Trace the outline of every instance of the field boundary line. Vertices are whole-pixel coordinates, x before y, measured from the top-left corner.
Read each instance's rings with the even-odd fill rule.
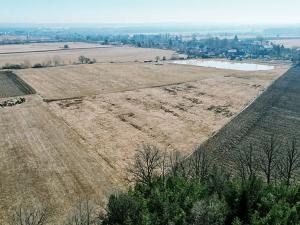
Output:
[[[0,52],[0,55],[6,55],[19,54],[36,53],[45,53],[50,52],[67,51],[84,50],[94,49],[98,49],[115,48],[112,46],[110,47],[83,47],[79,48],[63,49],[56,49],[42,50],[38,50],[24,51],[8,52]]]
[[[43,98],[43,101],[47,103],[55,102],[57,101],[72,100],[77,99],[90,97],[102,95],[111,94],[123,93],[132,91],[136,91],[141,90],[155,88],[167,87],[177,85],[185,84],[199,81],[199,79],[195,80],[193,80],[181,82],[172,83],[168,84],[157,85],[141,87],[137,88],[123,90],[115,91],[110,91],[97,94],[88,95],[82,96],[78,96],[63,98],[52,98],[54,99],[48,98]]]

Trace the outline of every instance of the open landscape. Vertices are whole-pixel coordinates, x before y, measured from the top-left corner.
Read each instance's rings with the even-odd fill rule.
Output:
[[[54,51],[71,50],[86,49],[112,47],[103,45],[89,43],[79,42],[54,42],[52,43],[42,43],[22,44],[1,45],[0,46],[0,54],[8,54],[25,53]]]
[[[146,60],[155,60],[155,56],[170,58],[174,53],[174,51],[155,49],[142,49],[138,48],[128,47],[105,46],[95,47],[95,45],[85,44],[85,45],[80,43],[73,48],[67,49],[57,49],[64,45],[64,43],[55,44],[53,42],[51,45],[47,44],[43,44],[35,45],[31,47],[27,45],[21,46],[20,50],[15,53],[7,52],[9,53],[0,53],[0,67],[9,64],[27,64],[32,65],[40,63],[40,64],[47,63],[55,61],[60,65],[67,65],[74,64],[78,63],[78,58],[81,56],[89,57],[90,59],[94,59],[98,62],[132,62],[137,60],[142,62]],[[0,46],[0,52],[3,51],[15,51],[13,46],[8,48]],[[35,52],[28,52],[29,49],[34,49]],[[87,46],[83,48],[78,46]],[[70,45],[71,47],[74,45]]]
[[[1,2],[0,25],[0,225],[300,225],[300,0],[261,1],[219,0],[204,1],[156,0],[149,1],[109,0],[61,1],[10,0]]]
[[[48,68],[15,70],[10,76],[15,76],[24,83],[37,92],[22,92],[14,94],[7,89],[0,89],[3,101],[15,95],[28,94],[24,103],[11,107],[0,108],[1,158],[0,163],[1,179],[1,206],[0,215],[1,221],[8,221],[7,215],[21,202],[49,202],[49,206],[53,208],[56,218],[60,221],[79,196],[87,195],[98,200],[103,208],[109,195],[117,190],[121,190],[128,185],[126,170],[133,160],[136,150],[144,144],[154,144],[170,152],[178,151],[186,155],[191,154],[196,147],[205,141],[233,118],[260,94],[276,79],[288,70],[289,65],[273,64],[274,69],[266,71],[240,71],[171,64],[166,61],[162,64],[130,62],[122,63],[104,63],[88,65],[74,65]],[[101,52],[101,57],[117,58],[124,50],[129,58],[141,60],[150,57],[140,53],[144,50],[124,47],[107,55]],[[152,50],[151,57],[157,54],[157,50]]]

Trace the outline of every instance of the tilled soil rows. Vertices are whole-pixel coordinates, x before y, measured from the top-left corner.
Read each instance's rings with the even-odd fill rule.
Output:
[[[300,131],[300,67],[293,67],[277,80],[261,95],[248,107],[225,126],[215,135],[200,146],[210,151],[214,151],[219,158],[229,162],[235,149],[240,149],[247,148],[252,144],[257,151],[270,141],[270,136],[275,136],[282,144],[286,143],[295,137],[299,137]]]
[[[23,81],[23,80],[13,73],[9,71],[3,71],[5,72],[0,72],[0,98],[12,97],[25,95],[34,94],[35,92],[36,91]]]

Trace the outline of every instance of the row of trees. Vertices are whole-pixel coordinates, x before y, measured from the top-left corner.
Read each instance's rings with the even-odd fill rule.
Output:
[[[192,157],[186,159],[177,153],[168,154],[160,151],[156,146],[146,146],[137,152],[134,164],[129,170],[135,183],[135,187],[127,193],[111,196],[107,209],[107,213],[104,218],[102,224],[108,225],[147,224],[151,225],[180,224],[210,225],[236,224],[300,224],[300,188],[299,184],[300,150],[297,146],[296,139],[291,140],[289,146],[278,146],[278,140],[272,136],[268,145],[261,149],[259,157],[252,146],[243,150],[233,151],[238,154],[229,162],[223,163],[204,149],[199,148]]]
[[[254,147],[251,143],[248,147],[244,148],[234,149],[231,153],[231,159],[235,164],[235,170],[238,174],[241,180],[245,180],[252,176],[258,176],[265,180],[269,184],[272,182],[278,183],[283,183],[289,186],[299,180],[300,160],[300,149],[297,142],[295,137],[291,140],[287,141],[283,144],[278,137],[276,138],[273,134],[269,139],[269,141],[263,144],[258,147]]]
[[[31,64],[29,60],[25,60],[23,63],[17,64],[10,64],[8,63],[3,66],[2,65],[2,69],[22,69],[35,68],[39,68],[54,67],[61,66],[65,65],[64,61],[59,57],[55,57],[52,59],[50,59],[44,62],[40,63]],[[79,63],[82,64],[92,64],[96,63],[96,59],[91,59],[87,57],[83,56],[79,56],[78,58],[78,62],[73,62],[73,64],[70,60],[69,64],[71,64],[75,65]]]
[[[50,59],[44,62],[40,63],[31,64],[29,60],[25,60],[23,63],[17,64],[10,64],[8,63],[3,66],[2,69],[22,69],[35,68],[50,67],[54,67],[64,65],[64,64],[63,60],[59,57],[55,57],[52,59]]]
[[[296,139],[291,140],[288,146],[278,145],[278,138],[271,136],[268,145],[258,151],[251,145],[243,150],[233,150],[235,156],[230,162],[224,163],[202,148],[198,148],[191,157],[186,158],[178,153],[169,153],[161,151],[157,146],[146,145],[137,151],[133,164],[128,170],[133,186],[128,192],[115,194],[110,197],[105,213],[100,213],[92,203],[86,199],[80,202],[66,219],[64,224],[73,225],[147,225],[164,225],[168,224],[181,225],[189,224],[196,225],[240,225],[244,224],[263,225],[268,224],[299,225],[300,219],[300,188],[299,184],[300,150],[297,145]],[[14,224],[21,225],[40,225],[47,224],[50,215],[45,208],[30,210],[17,210],[14,219]]]

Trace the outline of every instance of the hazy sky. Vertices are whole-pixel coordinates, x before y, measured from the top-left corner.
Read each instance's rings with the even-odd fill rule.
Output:
[[[268,24],[300,23],[300,0],[79,0],[0,0],[1,6],[0,23],[148,23],[171,22],[217,23]]]

